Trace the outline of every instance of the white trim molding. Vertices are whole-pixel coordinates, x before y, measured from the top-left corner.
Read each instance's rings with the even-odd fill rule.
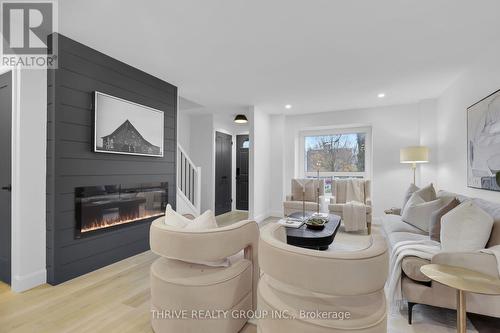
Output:
[[[13,68],[12,73],[13,78],[12,87],[12,200],[11,266],[12,270],[11,289],[15,292],[20,292],[30,289],[46,282],[46,181],[47,105],[47,72],[43,70]]]
[[[46,278],[47,274],[46,269],[42,269],[36,272],[32,272],[22,276],[17,275],[13,275],[11,283],[12,283],[12,290],[15,292],[20,292],[28,290],[32,288],[46,283]]]

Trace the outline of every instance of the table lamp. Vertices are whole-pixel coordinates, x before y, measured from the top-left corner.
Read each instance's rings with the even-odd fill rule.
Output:
[[[413,182],[415,185],[416,179],[416,170],[417,164],[429,162],[429,151],[428,147],[422,146],[413,146],[409,147],[405,147],[400,150],[400,163],[405,163],[410,164],[413,171]]]

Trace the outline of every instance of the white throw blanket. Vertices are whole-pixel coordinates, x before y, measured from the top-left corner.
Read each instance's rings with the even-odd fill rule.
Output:
[[[363,203],[355,201],[345,203],[342,208],[343,210],[343,219],[344,227],[346,232],[365,230],[367,229],[366,211],[366,207]]]
[[[365,199],[364,190],[364,181],[356,179],[348,179],[344,180],[339,180],[337,186],[342,187],[340,191],[345,193],[346,197],[346,202],[343,206],[343,221],[346,232],[355,231],[366,230],[367,226],[366,215],[366,207],[364,203]]]
[[[363,203],[365,202],[364,185],[365,184],[364,180],[356,179],[345,179],[347,180],[340,181],[339,185],[341,186],[345,186],[346,199],[346,203],[349,202],[354,201]]]
[[[411,241],[403,241],[396,243],[392,251],[390,262],[388,294],[389,300],[393,303],[391,304],[398,306],[402,304],[401,276],[402,274],[402,261],[405,256],[413,256],[429,260],[437,253],[441,250],[440,243],[429,239],[423,239],[425,240]]]

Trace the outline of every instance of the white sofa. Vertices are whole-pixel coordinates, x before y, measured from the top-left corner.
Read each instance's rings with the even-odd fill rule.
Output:
[[[409,314],[408,320],[411,325],[412,308],[416,304],[424,304],[452,309],[456,309],[456,294],[455,290],[438,283],[433,282],[420,272],[420,267],[426,264],[433,263],[464,267],[497,277],[498,271],[495,255],[478,252],[441,252],[433,256],[431,261],[415,257],[405,257],[402,262],[402,289],[403,297],[408,300]],[[428,233],[402,221],[401,215],[387,214],[382,217],[382,228],[387,238],[391,250],[397,242],[409,240],[419,240],[429,238]],[[494,224],[490,237],[486,247],[490,247],[500,244],[500,204],[443,191],[439,191],[438,197],[449,199],[456,197],[460,202],[471,200],[494,218]],[[467,311],[474,313],[497,317],[500,317],[500,297],[472,294],[467,294]]]

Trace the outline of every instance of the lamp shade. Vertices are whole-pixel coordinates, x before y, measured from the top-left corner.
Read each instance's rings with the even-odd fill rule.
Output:
[[[422,146],[411,146],[413,147],[408,147],[400,149],[400,162],[403,163],[424,163],[429,162],[429,151],[428,147]]]
[[[235,123],[247,123],[248,121],[247,117],[246,116],[242,114],[238,114],[238,116],[237,114],[234,120]]]

